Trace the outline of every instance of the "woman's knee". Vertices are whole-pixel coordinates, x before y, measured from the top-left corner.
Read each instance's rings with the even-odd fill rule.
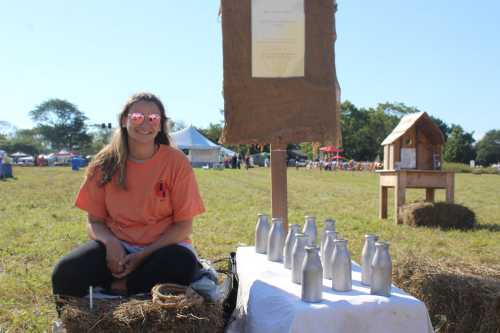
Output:
[[[98,265],[95,259],[102,257],[102,250],[105,254],[105,249],[101,242],[91,241],[75,249],[58,261],[53,270],[51,278],[52,281],[53,293],[56,294],[66,295],[85,294],[86,290],[86,286],[80,285],[83,280],[90,278],[81,270],[85,270],[85,266],[92,265]]]
[[[70,289],[71,283],[78,274],[78,266],[72,262],[71,258],[63,257],[55,266],[51,276],[53,291],[54,294],[64,295],[71,294]]]
[[[189,284],[191,281],[195,273],[198,266],[198,262],[196,257],[193,252],[185,247],[178,245],[172,245],[158,250],[157,257],[155,258],[158,262],[162,262],[164,270],[172,272],[172,271],[176,271],[178,276],[183,277],[182,279],[185,284]]]

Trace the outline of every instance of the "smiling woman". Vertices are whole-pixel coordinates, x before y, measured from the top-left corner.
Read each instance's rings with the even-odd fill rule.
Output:
[[[127,295],[150,291],[155,284],[164,283],[190,284],[198,265],[197,256],[192,246],[190,238],[193,217],[205,211],[190,163],[182,152],[170,147],[164,106],[154,94],[140,93],[130,97],[119,116],[120,127],[114,134],[111,143],[99,152],[88,168],[85,180],[77,196],[75,205],[88,213],[88,233],[91,240],[74,250],[59,261],[54,270],[52,277],[53,292],[57,295],[85,296],[90,286],[100,286],[110,292]]]

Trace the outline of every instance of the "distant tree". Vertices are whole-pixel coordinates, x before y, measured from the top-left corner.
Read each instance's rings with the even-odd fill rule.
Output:
[[[16,128],[16,127],[9,122],[7,121],[0,120],[0,134],[7,136],[14,134],[17,129]]]
[[[482,165],[488,165],[500,162],[500,130],[492,130],[487,132],[483,138],[476,144],[477,160]]]
[[[17,152],[22,152],[31,155],[35,155],[39,154],[43,152],[40,146],[33,143],[14,141],[9,141],[6,145],[2,147],[7,153],[11,154]]]
[[[390,134],[400,121],[400,117],[394,115],[388,114],[377,107],[375,110],[371,109],[368,110],[369,117],[368,130],[367,129],[368,134],[372,139],[373,149],[368,157],[367,155],[363,160],[373,161],[378,155],[381,159],[383,156],[383,146],[380,145],[386,137]]]
[[[445,145],[444,152],[444,160],[450,162],[467,163],[471,160],[475,158],[475,153],[473,145],[474,143],[473,133],[469,133],[465,132],[461,126],[457,125],[451,125],[451,132]]]
[[[84,156],[89,155],[94,155],[100,151],[103,147],[109,143],[113,132],[110,128],[107,127],[95,126],[94,130],[90,131],[91,140],[92,141],[85,145],[83,145],[79,148],[79,152]]]
[[[0,135],[0,149],[7,151],[9,154],[20,151],[28,154],[33,155],[45,152],[47,148],[40,136],[35,129],[21,129],[16,131],[10,136],[4,135]]]
[[[440,131],[444,134],[443,135],[446,142],[448,138],[451,133],[452,129],[451,127],[447,125],[444,121],[436,117],[432,116],[430,116],[431,120],[442,130]]]
[[[185,122],[181,120],[175,121],[173,119],[169,119],[168,122],[169,132],[176,132],[181,130],[187,127],[187,126]]]
[[[299,145],[299,149],[306,154],[308,159],[311,160],[313,159],[313,148],[312,143],[308,142],[304,142],[306,143],[302,143]]]
[[[349,101],[344,101],[341,106],[341,115],[342,139],[345,156],[356,160],[374,160],[377,156],[381,156],[383,149],[380,145],[383,140],[393,129],[399,121],[401,112],[396,115],[392,112],[387,112],[388,108],[399,109],[404,111],[404,104],[397,106],[388,103],[380,104],[375,108],[365,109],[363,108],[359,109]]]
[[[401,117],[407,114],[421,112],[418,108],[410,106],[405,105],[404,103],[398,102],[391,103],[387,102],[383,103],[379,103],[376,108],[378,110],[383,110],[386,114],[391,115],[398,117]]]
[[[210,140],[215,143],[218,143],[220,137],[222,133],[222,126],[219,122],[219,124],[215,123],[210,123],[207,128],[198,128],[199,131],[206,137]]]
[[[8,143],[8,139],[6,135],[0,133],[0,149],[4,149],[4,146]]]
[[[37,128],[32,128],[34,129],[20,129],[16,130],[14,134],[12,136],[12,140],[20,142],[33,143],[42,147],[47,148],[48,142],[44,141],[44,138],[38,130]]]
[[[87,131],[85,123],[87,117],[73,104],[65,100],[59,99],[50,99],[37,106],[34,110],[30,111],[30,116],[37,124],[37,130],[50,144],[53,149],[60,149],[64,148],[72,151],[75,146],[83,146],[90,143],[91,138]]]

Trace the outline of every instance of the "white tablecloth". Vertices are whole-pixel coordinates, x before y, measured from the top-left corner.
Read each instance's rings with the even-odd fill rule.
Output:
[[[227,332],[234,333],[280,333],[319,332],[366,333],[371,332],[390,333],[394,332],[415,333],[431,333],[433,330],[425,304],[396,287],[392,286],[392,297],[370,295],[369,287],[361,285],[361,267],[353,261],[353,290],[349,292],[336,292],[331,289],[331,280],[323,280],[323,302],[314,304],[301,301],[301,286],[291,282],[291,271],[284,268],[282,263],[269,262],[265,255],[255,253],[254,247],[238,247],[236,258],[239,281],[238,299],[232,322]]]

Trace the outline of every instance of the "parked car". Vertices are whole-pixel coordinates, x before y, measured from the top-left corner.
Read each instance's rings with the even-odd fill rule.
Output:
[[[305,160],[301,160],[303,159],[298,160],[291,158],[290,160],[289,158],[287,165],[290,167],[304,167],[308,164],[307,163]]]

